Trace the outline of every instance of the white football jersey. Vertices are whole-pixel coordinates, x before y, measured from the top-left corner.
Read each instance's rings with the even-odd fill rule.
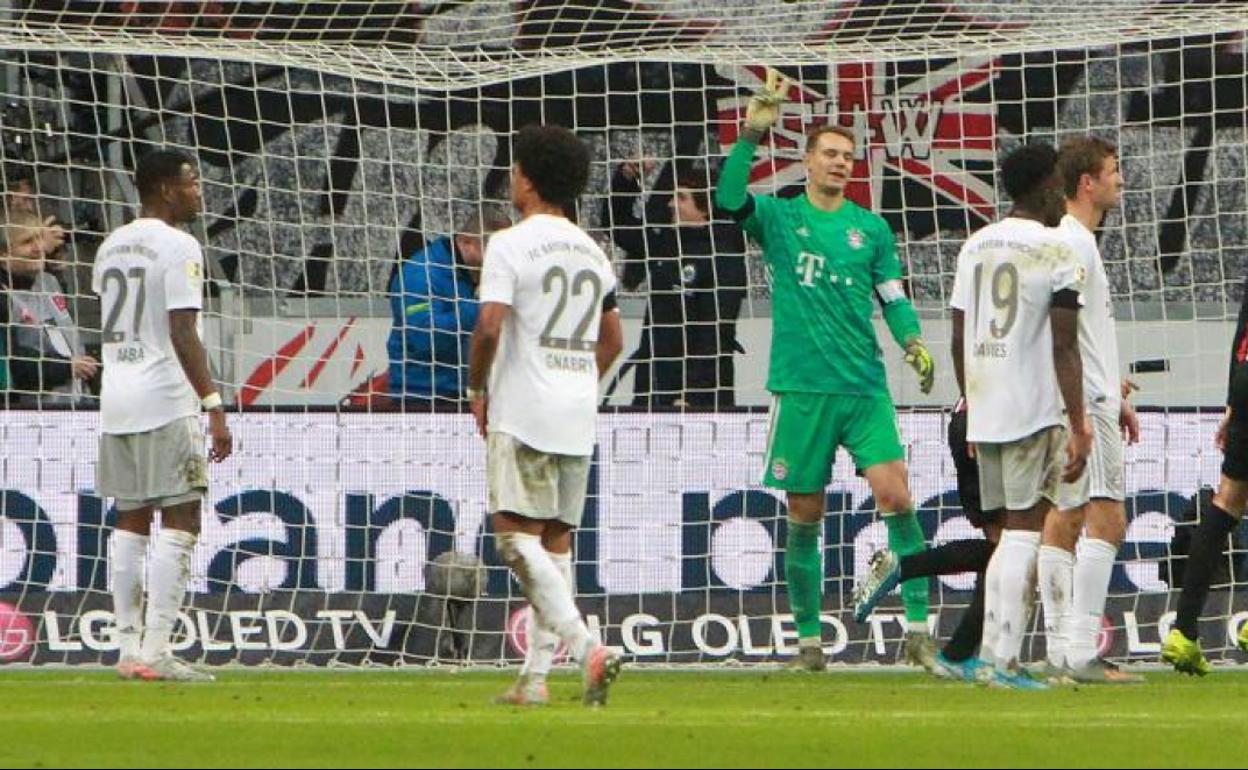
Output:
[[[171,342],[169,312],[178,309],[201,310],[204,272],[202,251],[196,239],[156,218],[140,218],[113,231],[99,247],[93,269],[92,290],[101,297],[103,378],[101,398],[101,426],[104,433],[117,434],[147,432],[200,412],[199,401],[179,362]],[[198,327],[202,339],[202,317]]]
[[[594,451],[599,376],[595,355],[604,300],[615,290],[616,281],[609,260],[599,246],[580,228],[565,218],[533,214],[515,226],[491,235],[485,254],[479,298],[482,303],[493,302],[510,305],[489,380],[489,430],[508,433],[534,449],[553,454],[588,456]]]
[[[1059,229],[1083,264],[1086,272],[1086,279],[1083,292],[1084,304],[1079,317],[1079,338],[1082,361],[1085,403],[1089,412],[1093,411],[1117,418],[1121,404],[1119,356],[1111,291],[1101,255],[1094,235],[1075,217],[1066,214],[1061,221]]]
[[[1062,423],[1063,405],[1053,361],[1050,311],[1053,294],[1068,289],[1081,293],[1085,272],[1081,262],[1058,231],[1031,220],[1010,217],[979,230],[964,245],[959,255],[951,306],[964,312],[964,363],[968,408],[968,442],[1007,443],[1022,439],[1043,428]]]

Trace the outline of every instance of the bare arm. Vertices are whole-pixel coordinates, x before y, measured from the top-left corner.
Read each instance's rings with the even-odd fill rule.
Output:
[[[1058,294],[1050,311],[1050,320],[1053,343],[1053,359],[1059,387],[1065,405],[1070,428],[1067,450],[1067,461],[1062,477],[1065,482],[1074,482],[1082,475],[1091,449],[1092,439],[1091,429],[1085,415],[1082,385],[1082,365],[1078,342],[1078,302],[1068,302],[1056,303]]]
[[[964,311],[955,308],[952,312],[951,329],[951,353],[956,381],[961,395],[965,397],[966,393],[965,378],[965,363],[963,355],[964,351]]]
[[[1056,306],[1051,309],[1050,319],[1053,342],[1053,356],[1059,387],[1072,429],[1083,426],[1085,416],[1082,385],[1082,366],[1078,343],[1078,309]]]
[[[471,411],[476,421],[480,435],[485,438],[488,432],[488,395],[485,390],[491,367],[497,352],[503,322],[511,310],[509,305],[496,302],[486,302],[481,305],[476,326],[472,335],[469,359],[468,396]]]
[[[200,400],[217,393],[209,368],[206,351],[199,336],[196,322],[199,311],[194,309],[169,310],[170,333],[171,341],[183,371]],[[232,453],[232,436],[227,426],[223,408],[219,405],[208,410],[209,420],[209,435],[212,443],[208,458],[219,463]]]
[[[199,310],[191,309],[169,310],[170,333],[172,344],[182,368],[197,396],[202,399],[217,391],[209,370],[206,351],[199,336],[196,322]]]
[[[619,309],[612,309],[602,313],[599,336],[595,349],[595,354],[599,378],[604,378],[623,349],[623,336]]]
[[[495,302],[486,302],[481,305],[476,326],[472,335],[469,362],[470,367],[468,382],[468,388],[474,391],[484,391],[499,342],[503,322],[511,310],[510,306]]]

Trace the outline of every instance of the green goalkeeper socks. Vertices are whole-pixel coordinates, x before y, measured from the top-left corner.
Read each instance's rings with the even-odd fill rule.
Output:
[[[901,557],[920,552],[926,549],[926,543],[916,515],[912,510],[899,513],[882,515],[887,528],[889,549]],[[902,601],[907,621],[913,623],[928,623],[929,579],[925,577],[907,580],[901,584]]]
[[[788,519],[787,524],[785,570],[790,605],[797,627],[799,638],[804,639],[821,636],[820,612],[821,608],[822,571],[819,538],[821,527],[820,523],[801,523]]]

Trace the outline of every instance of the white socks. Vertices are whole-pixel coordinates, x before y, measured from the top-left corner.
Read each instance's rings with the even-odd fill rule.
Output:
[[[993,650],[998,668],[1004,670],[1017,667],[1025,634],[1030,605],[1029,591],[1033,590],[1037,557],[1042,533],[1023,530],[1005,530],[992,561],[1000,563],[996,567],[999,573],[997,624],[997,639]]]
[[[550,671],[561,639],[550,627],[540,621],[539,614],[536,609],[531,607],[526,628],[527,647],[525,661],[520,674],[541,682]],[[575,598],[575,583],[571,553],[558,554],[547,551],[549,557],[559,572],[571,595]]]
[[[1000,550],[999,545],[994,551],[983,577],[985,594],[984,615],[980,651],[980,659],[995,665],[995,652],[997,648],[999,627],[998,623],[1000,592],[1000,570],[1001,562],[998,557]]]
[[[1068,630],[1071,618],[1073,575],[1075,560],[1073,554],[1058,546],[1040,545],[1037,566],[1040,592],[1043,608],[1047,658],[1049,664],[1060,669],[1067,663]]]
[[[137,659],[139,655],[142,626],[142,615],[145,561],[149,538],[126,530],[114,529],[110,549],[110,560],[113,602],[116,621],[116,639],[119,645],[120,660]]]
[[[1056,546],[1040,545],[1040,533],[1007,529],[985,572],[985,609],[981,657],[1003,669],[1017,663],[1026,631],[1032,578],[1038,578],[1044,613],[1047,659],[1054,666],[1083,667],[1097,658],[1097,642],[1118,546],[1102,540],[1085,538],[1080,541],[1077,556]]]
[[[501,554],[516,576],[539,618],[539,623],[548,627],[565,643],[574,659],[579,663],[594,646],[594,640],[575,605],[572,592],[549,553],[544,549],[539,536],[513,532],[496,535]]]
[[[190,572],[190,562],[198,536],[188,532],[163,527],[155,538],[150,574],[145,628],[141,645],[141,658],[145,661],[152,661],[167,654],[174,624],[183,601]]]
[[[1074,595],[1068,640],[1067,661],[1072,667],[1080,667],[1088,664],[1097,657],[1097,638],[1099,634],[1118,547],[1104,540],[1085,538],[1080,544],[1073,572]]]

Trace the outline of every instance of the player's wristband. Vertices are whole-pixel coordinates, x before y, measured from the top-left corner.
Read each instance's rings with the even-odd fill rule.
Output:
[[[469,401],[474,401],[484,399],[486,395],[486,390],[468,387],[466,390],[466,396]]]
[[[223,408],[223,400],[219,393],[214,392],[204,397],[200,400],[201,406],[204,411],[210,411]]]

